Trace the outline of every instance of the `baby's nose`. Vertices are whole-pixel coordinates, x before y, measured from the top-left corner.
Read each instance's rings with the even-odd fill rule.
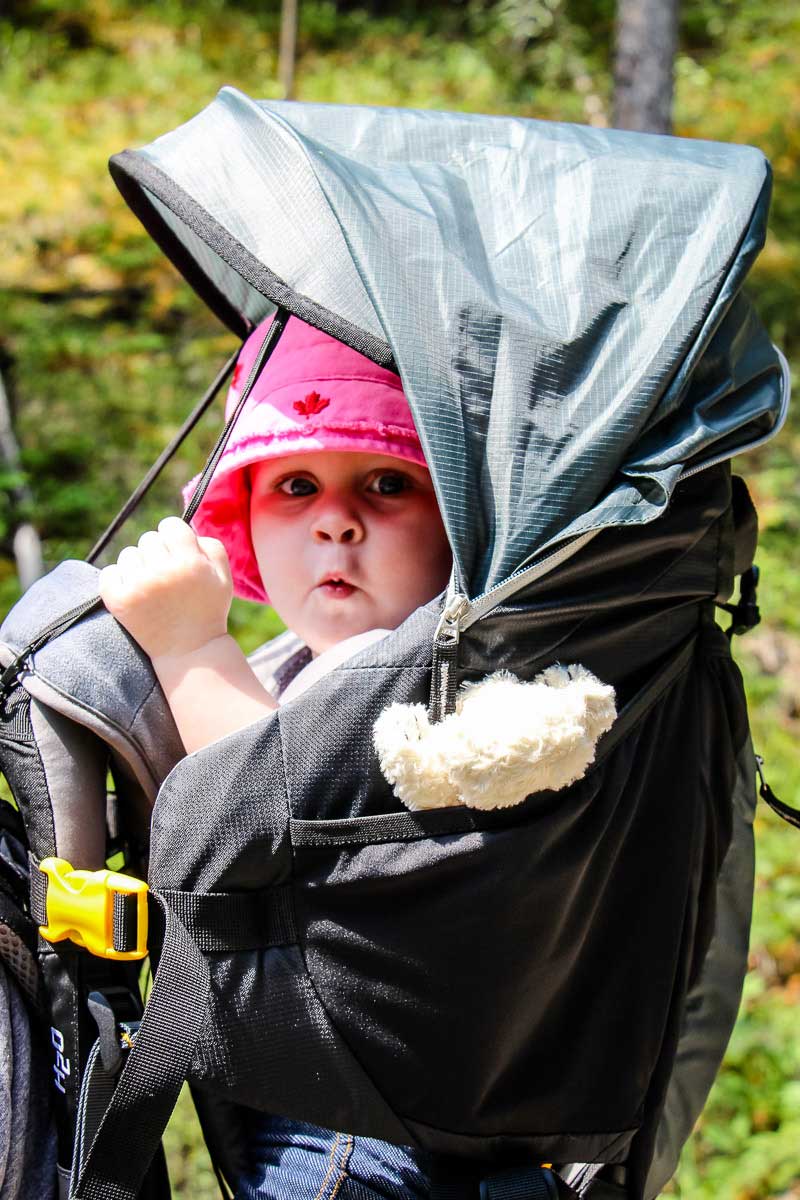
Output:
[[[313,538],[318,542],[355,543],[363,540],[364,532],[362,522],[352,513],[341,510],[330,510],[326,513],[320,515],[313,527]]]

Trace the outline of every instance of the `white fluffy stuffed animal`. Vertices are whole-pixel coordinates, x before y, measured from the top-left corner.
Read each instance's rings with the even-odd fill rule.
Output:
[[[374,740],[383,773],[398,797],[412,810],[462,805],[484,809],[507,807],[521,802],[533,792],[561,789],[582,777],[594,759],[597,740],[612,725],[616,715],[614,691],[581,665],[561,666],[552,666],[526,684],[509,672],[500,670],[475,684],[465,684],[459,692],[455,711],[436,724],[431,724],[424,705],[392,704],[384,710],[374,725]]]

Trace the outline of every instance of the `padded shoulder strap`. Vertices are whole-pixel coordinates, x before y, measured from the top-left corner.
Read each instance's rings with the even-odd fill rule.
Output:
[[[20,683],[32,697],[51,710],[97,735],[128,767],[151,804],[161,783],[184,752],[173,719],[147,657],[105,608],[99,607],[30,654],[19,673]],[[97,593],[97,569],[83,562],[67,561],[35,583],[9,613],[0,630],[0,663],[6,663],[21,653],[52,620]]]

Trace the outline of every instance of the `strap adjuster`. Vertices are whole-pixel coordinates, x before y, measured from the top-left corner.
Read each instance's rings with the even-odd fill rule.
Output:
[[[126,961],[143,959],[147,954],[148,912],[146,883],[142,880],[106,869],[96,871],[76,870],[64,859],[52,857],[40,861],[39,870],[44,877],[43,903],[36,906],[39,910],[34,916],[40,920],[39,932],[44,939],[52,943],[69,939],[98,957]]]

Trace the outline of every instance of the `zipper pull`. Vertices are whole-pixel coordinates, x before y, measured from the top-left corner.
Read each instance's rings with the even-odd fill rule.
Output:
[[[437,723],[454,711],[457,686],[457,663],[462,619],[471,608],[467,596],[456,593],[445,605],[434,635],[431,689],[428,711],[429,718],[433,723]]]

